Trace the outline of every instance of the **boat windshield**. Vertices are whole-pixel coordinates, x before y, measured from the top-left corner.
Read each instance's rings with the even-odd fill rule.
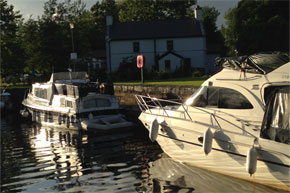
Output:
[[[209,87],[203,86],[205,87],[201,87],[186,101],[185,105],[189,106],[204,107],[210,108],[231,109],[251,109],[254,107],[253,106],[250,102],[243,94],[236,90],[230,88],[209,86]]]
[[[206,106],[207,92],[207,87],[205,86],[201,86],[203,87],[199,87],[199,88],[191,97],[187,99],[185,103],[187,106],[191,106],[204,107]]]

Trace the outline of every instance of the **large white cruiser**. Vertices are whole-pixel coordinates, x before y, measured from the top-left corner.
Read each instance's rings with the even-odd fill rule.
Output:
[[[120,128],[133,126],[133,123],[126,120],[123,114],[120,113],[120,108],[117,100],[115,96],[107,94],[101,94],[99,91],[99,83],[89,81],[87,73],[83,72],[60,72],[58,73],[53,73],[49,81],[44,83],[36,83],[32,84],[32,89],[27,94],[22,103],[25,108],[21,113],[22,115],[27,116],[31,113],[32,120],[47,126],[62,127],[77,130],[87,130],[89,129],[101,131],[106,131]]]
[[[283,189],[290,190],[289,169],[290,160],[289,127],[290,67],[288,54],[271,53],[273,54],[257,54],[246,57],[223,58],[218,61],[224,68],[206,81],[202,85],[194,94],[183,103],[159,99],[148,96],[135,95],[138,104],[142,112],[139,118],[144,125],[149,131],[149,136],[152,141],[157,141],[165,153],[174,159],[192,165],[198,166],[213,171]]]

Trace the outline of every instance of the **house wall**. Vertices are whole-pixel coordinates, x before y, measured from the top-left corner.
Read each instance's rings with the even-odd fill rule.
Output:
[[[166,56],[159,60],[159,70],[164,70],[165,68],[165,62],[166,60],[170,60],[171,64],[171,66],[170,71],[172,72],[176,70],[174,69],[176,69],[182,65],[182,59],[174,55],[170,54]]]
[[[127,57],[132,56],[137,57],[137,55],[142,54],[145,56],[146,60],[145,68],[146,67],[154,65],[154,45],[153,40],[124,40],[122,41],[111,41],[110,45],[111,49],[111,64],[112,72],[114,72],[118,70],[118,68],[124,57]],[[133,52],[133,42],[139,42],[140,52],[138,53]]]
[[[178,54],[186,58],[191,58],[191,67],[205,68],[206,60],[206,52],[205,37],[192,37],[190,38],[180,38],[158,39],[156,41],[156,54],[160,56],[160,55],[164,54],[167,50],[167,40],[173,40],[173,51]],[[143,54],[146,59],[146,64],[145,68],[154,65],[154,40],[125,40],[121,41],[110,41],[111,62],[111,66],[112,72],[117,71],[119,66],[122,61],[123,57],[134,56],[135,58],[139,54]],[[172,60],[171,64],[180,64],[180,58],[171,55],[166,58]],[[135,54],[133,51],[133,42],[139,42],[140,52]],[[164,65],[164,58],[158,63]]]

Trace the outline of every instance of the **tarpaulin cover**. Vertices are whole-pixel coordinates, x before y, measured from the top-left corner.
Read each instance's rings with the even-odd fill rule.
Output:
[[[241,70],[241,64],[244,60],[246,63],[244,70],[247,72],[263,74],[266,74],[276,69],[286,63],[289,62],[289,55],[285,53],[279,53],[266,53],[256,54],[248,56],[225,57],[223,58],[216,58],[216,64],[225,68],[229,68],[237,70]]]
[[[76,80],[84,80],[88,79],[88,74],[85,72],[56,72],[58,73],[53,73],[51,76],[50,82],[54,82],[58,80],[71,80],[69,79]]]
[[[290,98],[290,87],[286,85],[286,87],[279,88],[274,91],[272,97],[267,104],[264,118],[261,130],[261,137],[274,140],[278,142],[280,142],[288,144],[290,143],[290,127],[289,129],[290,104],[289,100]]]

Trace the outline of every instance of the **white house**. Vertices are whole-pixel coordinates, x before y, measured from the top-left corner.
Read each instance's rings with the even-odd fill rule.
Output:
[[[145,56],[146,62],[145,68],[158,64],[159,70],[165,70],[173,72],[176,68],[188,66],[187,67],[203,69],[206,72],[210,71],[208,63],[212,62],[207,57],[206,41],[205,34],[201,20],[202,12],[201,8],[197,7],[195,10],[196,19],[185,19],[165,21],[134,22],[120,23],[113,23],[112,16],[107,16],[106,24],[107,26],[106,43],[107,66],[108,72],[113,72],[117,71],[119,66],[123,59],[123,58],[132,56],[137,58],[137,55],[142,54]]]

